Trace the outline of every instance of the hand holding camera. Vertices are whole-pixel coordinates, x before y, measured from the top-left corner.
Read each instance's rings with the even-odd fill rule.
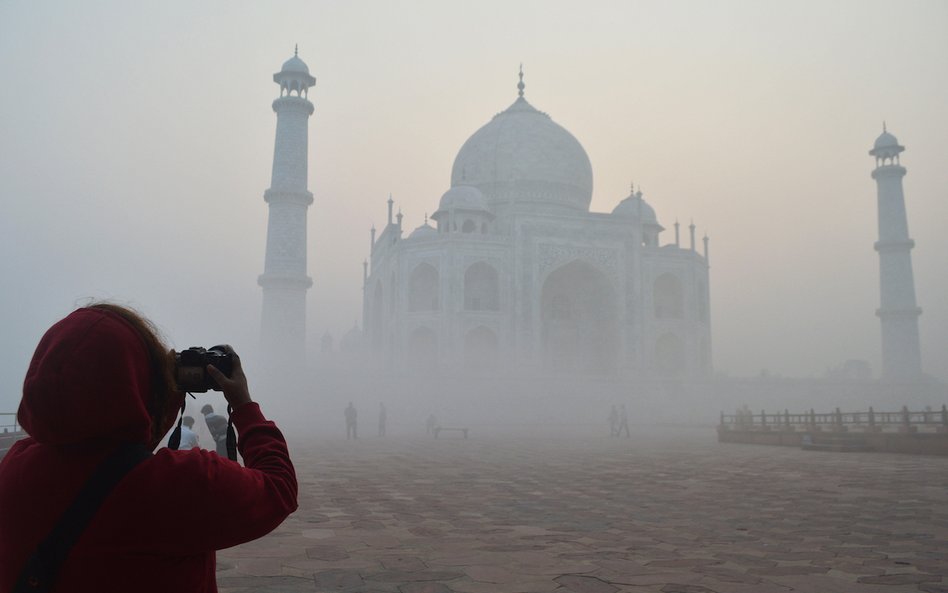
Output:
[[[218,345],[208,349],[192,347],[176,354],[176,383],[180,391],[196,393],[212,390],[222,391],[230,406],[235,409],[241,405],[251,402],[247,380],[242,368],[239,357],[230,345]]]

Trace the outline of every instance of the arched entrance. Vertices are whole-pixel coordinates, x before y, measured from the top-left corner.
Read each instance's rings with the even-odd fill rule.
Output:
[[[544,364],[549,368],[571,372],[594,373],[609,373],[615,370],[617,362],[619,320],[617,312],[615,289],[610,280],[600,271],[588,263],[576,260],[557,269],[548,276],[543,286],[541,298],[541,315]]]

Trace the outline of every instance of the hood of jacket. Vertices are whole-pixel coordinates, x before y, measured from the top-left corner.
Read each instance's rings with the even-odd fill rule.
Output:
[[[25,378],[22,398],[18,411],[19,422],[29,435],[39,442],[53,444],[74,444],[99,440],[147,443],[151,441],[151,417],[147,409],[151,396],[151,369],[145,343],[134,328],[117,314],[100,309],[84,308],[75,311],[49,329],[38,344]]]

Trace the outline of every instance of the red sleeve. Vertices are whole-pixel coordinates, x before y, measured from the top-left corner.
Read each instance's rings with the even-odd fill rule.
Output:
[[[206,450],[174,451],[163,449],[133,471],[139,479],[130,481],[128,496],[143,502],[145,507],[137,509],[137,532],[142,526],[142,511],[149,525],[146,530],[150,535],[145,542],[139,541],[137,547],[153,548],[155,552],[188,554],[228,548],[261,537],[274,529],[297,508],[298,483],[284,437],[273,422],[266,420],[256,403],[248,403],[235,410],[232,416],[239,435],[238,446],[246,467]]]

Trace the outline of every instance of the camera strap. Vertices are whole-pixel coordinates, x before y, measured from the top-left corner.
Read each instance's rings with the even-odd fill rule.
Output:
[[[229,403],[227,407],[228,418],[228,422],[226,434],[226,445],[227,455],[230,460],[237,461],[237,439],[235,430],[233,426],[233,419],[232,415],[233,409]]]
[[[13,593],[45,593],[52,590],[59,572],[69,553],[108,496],[119,482],[139,463],[151,456],[151,452],[142,444],[126,444],[121,445],[98,466],[47,536],[36,548],[21,571],[13,589]]]
[[[180,446],[182,425],[186,407],[186,398],[183,398],[178,422],[175,429],[169,437],[167,448],[171,450],[178,450]]]

